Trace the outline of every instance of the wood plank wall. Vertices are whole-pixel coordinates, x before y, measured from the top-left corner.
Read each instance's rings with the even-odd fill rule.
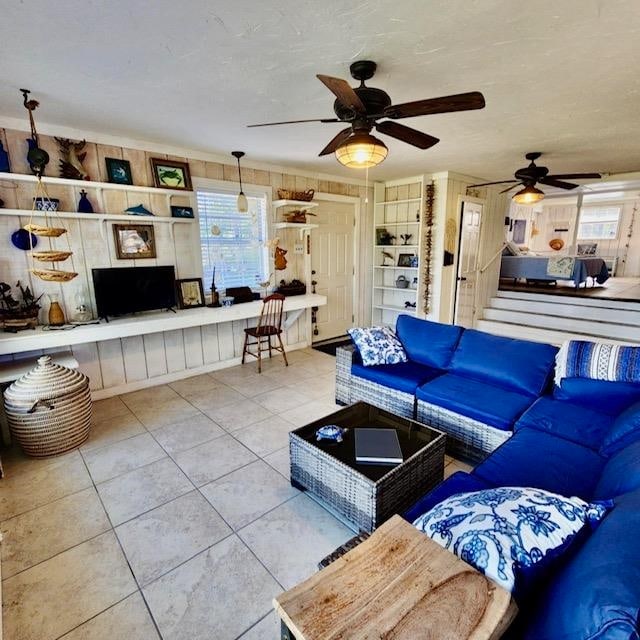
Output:
[[[82,345],[72,348],[81,368],[91,379],[91,388],[102,396],[151,383],[171,376],[188,375],[206,368],[210,369],[240,356],[244,329],[247,320]],[[29,276],[26,252],[15,249],[10,240],[10,234],[28,221],[25,217],[0,217],[0,281],[29,283],[36,293],[58,294],[67,313],[72,315],[79,294],[83,294],[95,312],[91,274],[91,268],[142,265],[175,265],[178,278],[201,276],[198,228],[196,224],[175,224],[173,237],[168,224],[154,224],[157,249],[157,260],[117,260],[110,223],[103,229],[97,220],[65,220],[74,256],[74,268],[80,275],[71,282],[64,284],[46,283]],[[373,189],[369,189],[369,205],[364,201],[368,193],[363,186],[247,167],[243,169],[243,182],[272,188],[274,200],[279,187],[300,190],[313,189],[317,192],[350,196],[360,198],[363,231],[360,272],[366,280],[356,313],[358,323],[367,324],[370,317],[372,207]],[[131,164],[134,185],[154,186],[148,158],[157,157],[189,162],[192,177],[209,178],[237,183],[237,166],[162,154],[141,150],[87,142],[85,166],[93,180],[107,182],[105,157],[127,159]],[[105,208],[109,213],[121,213],[129,206],[142,204],[158,215],[170,216],[165,196],[104,190]],[[11,172],[30,174],[26,158],[26,132],[0,128],[0,138],[10,155]],[[35,187],[32,183],[10,183],[0,181],[0,195],[6,208],[30,209]],[[60,199],[60,210],[76,211],[78,190],[67,186],[48,185],[49,196]],[[53,137],[40,135],[40,144],[51,156],[46,175],[58,176],[59,153]],[[305,315],[285,335],[287,345],[300,345],[305,339]],[[89,198],[96,207],[97,195],[87,188]],[[173,204],[188,204],[188,200],[177,198]],[[45,302],[41,320],[45,320],[48,306]]]

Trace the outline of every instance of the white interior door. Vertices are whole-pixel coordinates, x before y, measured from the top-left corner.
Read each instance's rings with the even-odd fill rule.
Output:
[[[461,221],[457,273],[454,322],[464,327],[472,327],[474,318],[475,289],[476,272],[478,265],[480,234],[483,210],[483,204],[477,201],[463,200],[461,208]]]
[[[354,262],[354,224],[355,208],[353,204],[338,202],[319,202],[320,206],[312,211],[318,216],[312,220],[320,226],[311,232],[311,257],[312,279],[316,281],[316,293],[327,296],[328,301],[326,305],[319,307],[317,318],[318,335],[313,335],[314,342],[346,334],[347,329],[353,326]]]

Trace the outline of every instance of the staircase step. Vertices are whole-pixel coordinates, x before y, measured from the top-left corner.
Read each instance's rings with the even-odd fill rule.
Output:
[[[502,336],[552,344],[559,346],[564,342],[568,340],[602,340],[602,338],[591,334],[584,334],[573,331],[562,331],[494,321],[484,319],[477,321],[476,328],[482,331]],[[621,344],[638,343],[639,341],[618,340],[606,337],[606,341],[616,344]]]
[[[599,297],[575,296],[556,294],[532,293],[517,291],[497,290],[496,297],[507,299],[512,299],[533,301],[556,304],[569,304],[579,306],[636,311],[640,311],[640,302],[625,301]]]
[[[636,311],[598,306],[588,306],[575,304],[565,297],[559,297],[560,301],[555,302],[499,297],[492,298],[489,307],[495,309],[534,314],[540,314],[552,316],[560,316],[564,318],[573,318],[598,322],[603,322],[628,325],[640,328],[640,308]]]
[[[537,314],[490,308],[486,308],[483,313],[483,319],[508,323],[566,332],[572,332],[604,338],[611,338],[623,341],[640,342],[640,327],[599,321],[585,320],[557,315]]]

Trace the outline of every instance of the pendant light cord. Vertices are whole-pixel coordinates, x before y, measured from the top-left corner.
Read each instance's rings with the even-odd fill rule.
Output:
[[[237,157],[237,160],[239,177],[240,193],[243,193],[242,181],[241,172],[240,161],[240,157]]]

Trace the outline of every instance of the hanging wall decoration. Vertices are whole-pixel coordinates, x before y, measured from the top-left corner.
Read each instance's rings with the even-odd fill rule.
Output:
[[[27,139],[28,149],[27,160],[34,175],[40,177],[44,174],[45,168],[49,161],[49,156],[47,152],[39,147],[39,138],[36,129],[33,113],[39,105],[39,101],[27,99],[31,91],[24,89],[19,89],[23,95],[23,104],[29,114],[31,137]]]
[[[59,163],[60,177],[69,179],[84,180],[90,180],[90,176],[82,164],[87,155],[83,150],[86,145],[86,140],[75,142],[69,139],[55,137],[61,157]]]
[[[432,182],[425,187],[425,203],[423,256],[424,266],[423,279],[424,281],[423,310],[426,315],[431,311],[432,280],[432,261],[433,239],[433,230],[434,218],[433,209],[435,189]]]

